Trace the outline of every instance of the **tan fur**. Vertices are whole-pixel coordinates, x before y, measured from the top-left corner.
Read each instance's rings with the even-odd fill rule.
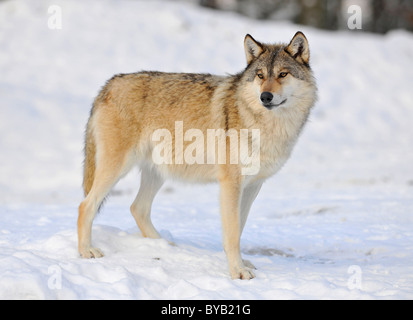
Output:
[[[84,165],[83,186],[85,197],[88,194],[92,186],[94,180],[95,168],[95,163],[96,149],[95,140],[90,127],[89,124],[87,127],[85,141],[85,158]]]
[[[101,257],[103,252],[91,246],[91,232],[94,216],[105,197],[118,180],[128,172],[133,165],[138,164],[141,169],[141,188],[131,207],[132,214],[145,237],[158,238],[159,234],[152,224],[150,217],[152,201],[166,178],[176,178],[194,182],[219,182],[221,191],[221,212],[223,231],[223,245],[228,258],[231,278],[250,279],[254,277],[250,264],[243,262],[240,252],[240,238],[250,208],[264,181],[280,169],[287,159],[316,99],[316,88],[308,62],[309,55],[302,58],[302,53],[308,54],[307,40],[298,32],[289,45],[267,45],[259,43],[247,34],[244,42],[248,65],[244,72],[231,76],[223,77],[204,74],[178,74],[155,72],[145,72],[118,75],[109,80],[96,98],[87,126],[85,143],[84,188],[86,197],[79,207],[78,230],[80,255],[86,258]],[[224,136],[226,163],[219,163],[217,149],[213,163],[208,162],[207,151],[207,136],[210,129],[239,132],[243,129],[259,129],[260,135],[259,169],[252,175],[242,175],[243,169],[249,166],[241,161],[230,163],[231,153],[231,135]],[[170,157],[174,162],[169,164],[154,164],[153,153],[160,141],[154,141],[154,131],[164,128],[172,134],[172,145]],[[206,151],[202,163],[182,163],[182,152],[196,147]],[[260,94],[265,91],[273,92],[275,100],[286,99],[282,106],[269,110],[260,102]],[[184,139],[182,146],[179,145],[179,127],[181,123],[185,134],[192,128],[203,134],[204,140]],[[276,77],[283,70],[291,73],[283,79]],[[257,70],[264,73],[264,78],[260,79],[256,76]],[[248,136],[249,142],[254,138]]]

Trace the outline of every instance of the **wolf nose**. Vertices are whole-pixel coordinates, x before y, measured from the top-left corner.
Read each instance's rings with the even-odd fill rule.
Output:
[[[261,100],[263,104],[269,104],[273,99],[273,94],[269,92],[263,92],[260,97]]]

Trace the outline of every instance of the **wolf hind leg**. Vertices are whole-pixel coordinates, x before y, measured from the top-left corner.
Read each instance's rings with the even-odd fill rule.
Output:
[[[159,190],[162,186],[164,182],[161,176],[157,173],[156,169],[147,167],[143,167],[141,173],[141,179],[140,188],[138,193],[135,199],[130,208],[130,210],[134,218],[144,237],[152,238],[156,239],[161,237],[153,225],[150,217],[153,200]]]
[[[93,221],[96,214],[103,201],[111,189],[122,176],[128,172],[131,167],[126,158],[126,155],[118,150],[112,150],[112,151],[100,154],[98,163],[96,165],[96,169],[92,186],[89,193],[79,206],[78,227],[78,244],[81,257],[86,258],[99,258],[104,255],[100,249],[92,247],[91,241],[92,227]]]

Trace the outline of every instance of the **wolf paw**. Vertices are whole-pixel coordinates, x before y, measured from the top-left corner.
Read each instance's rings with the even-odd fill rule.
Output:
[[[104,256],[100,249],[96,248],[93,248],[92,247],[82,250],[80,250],[80,254],[82,258],[87,258],[85,259],[94,258],[100,258]]]
[[[239,268],[238,270],[232,272],[231,275],[232,279],[250,280],[251,279],[255,278],[255,275],[250,268],[244,267],[243,268]]]

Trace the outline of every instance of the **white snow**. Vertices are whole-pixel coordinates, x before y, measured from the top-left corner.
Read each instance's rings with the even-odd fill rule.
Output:
[[[328,32],[285,23],[255,21],[233,14],[201,9],[187,3],[115,0],[74,1],[18,0],[0,2],[0,299],[413,299],[413,35],[400,29],[383,36],[357,32]],[[78,205],[82,199],[81,188],[83,133],[93,98],[106,80],[116,73],[149,70],[188,72],[233,73],[244,69],[243,38],[247,32],[263,42],[288,42],[297,30],[302,30],[309,39],[312,65],[319,85],[319,100],[290,160],[282,170],[265,184],[252,209],[242,239],[243,256],[257,266],[256,278],[250,281],[231,280],[222,246],[217,185],[193,186],[169,181],[156,198],[153,207],[153,222],[165,239],[153,240],[143,238],[128,210],[139,187],[139,173],[136,169],[120,182],[95,221],[93,235],[95,245],[103,250],[105,258],[85,260],[78,256],[76,225]],[[48,7],[53,4],[62,8],[62,29],[48,29]]]

